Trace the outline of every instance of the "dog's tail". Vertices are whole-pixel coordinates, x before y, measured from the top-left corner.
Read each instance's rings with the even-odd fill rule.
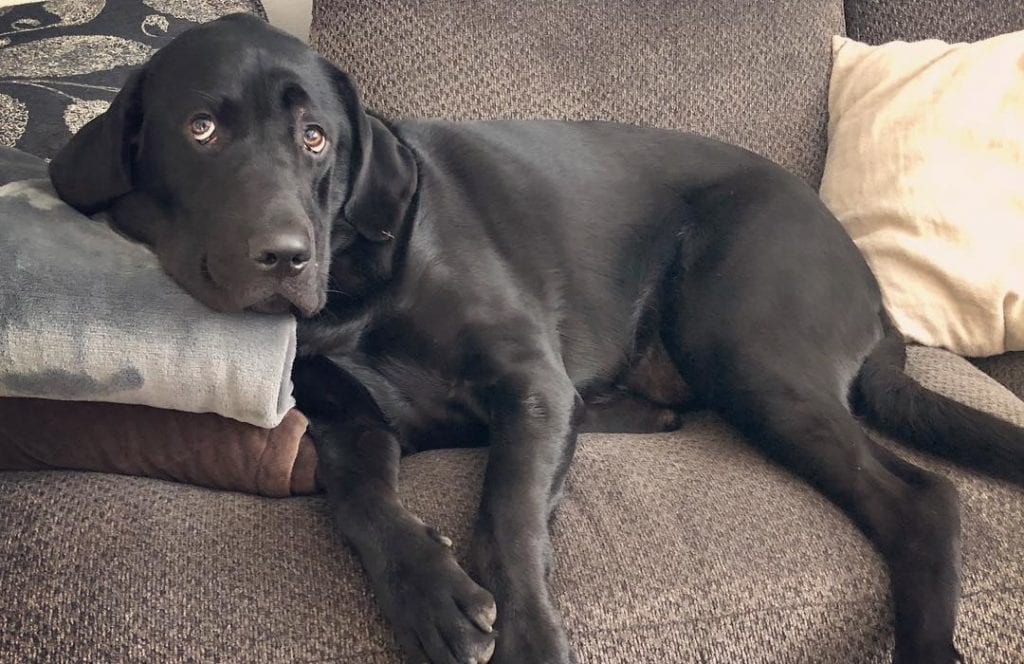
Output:
[[[896,333],[889,332],[865,360],[856,382],[854,405],[871,425],[909,445],[1004,479],[1024,484],[1024,428],[958,402],[927,389],[905,373],[905,345]]]

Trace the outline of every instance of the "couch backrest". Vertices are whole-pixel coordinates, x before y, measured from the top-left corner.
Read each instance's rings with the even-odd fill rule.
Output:
[[[315,0],[311,37],[312,46],[353,75],[370,107],[392,117],[442,117],[456,119],[495,117],[550,117],[570,119],[608,119],[697,131],[736,142],[777,160],[816,184],[825,154],[827,83],[831,64],[830,37],[843,31],[842,0],[514,0]]]
[[[974,41],[1007,32],[1024,29],[1024,0],[845,0],[847,34],[851,37],[874,45],[898,39],[908,41],[935,38],[951,41]]]

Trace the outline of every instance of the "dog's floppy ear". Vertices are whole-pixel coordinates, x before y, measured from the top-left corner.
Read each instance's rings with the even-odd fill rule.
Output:
[[[115,199],[131,191],[132,186],[131,169],[131,142],[141,123],[139,96],[142,73],[134,72],[106,111],[81,128],[50,162],[49,173],[52,182],[60,197],[77,209],[88,214],[98,211]]]
[[[352,128],[352,144],[349,170],[349,192],[343,208],[344,218],[367,239],[378,242],[393,239],[410,206],[416,188],[417,170],[414,156],[380,120],[366,113],[360,102],[356,88],[347,75],[329,64],[338,95],[344,106]]]

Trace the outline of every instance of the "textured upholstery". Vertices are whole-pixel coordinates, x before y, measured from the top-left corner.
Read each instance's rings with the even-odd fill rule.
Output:
[[[973,362],[988,374],[1024,400],[1024,352],[1012,352],[997,356],[974,359]]]
[[[885,577],[879,560],[849,522],[815,492],[770,463],[710,414],[694,413],[678,433],[644,436],[588,436],[583,440],[554,529],[557,565],[553,583],[581,663],[665,662],[867,664],[884,662],[891,639]],[[91,474],[52,473],[3,475],[0,485],[0,589],[0,661],[201,661],[385,663],[399,661],[355,559],[334,535],[321,498],[266,499],[150,480]],[[988,664],[1017,664],[1024,649],[1024,556],[1024,491],[914,457],[953,476],[963,496],[965,591],[958,640],[963,650]],[[483,451],[447,450],[414,455],[402,463],[402,498],[415,512],[454,538],[463,555],[484,463]],[[1024,404],[968,363],[941,351],[916,351],[912,362],[915,374],[931,386],[1024,423]]]
[[[557,565],[553,583],[581,664],[742,663],[883,664],[891,639],[886,583],[879,559],[837,509],[761,456],[711,415],[696,413],[677,433],[649,436],[585,436],[554,529]],[[167,662],[196,661],[391,663],[398,657],[354,558],[333,533],[320,498],[266,499],[150,480],[81,473],[0,474],[0,662]],[[741,141],[814,178],[824,155],[824,117],[829,35],[842,29],[840,8],[835,2],[652,2],[380,0],[317,0],[312,36],[319,48],[355,73],[374,107],[400,115],[606,117],[692,128]],[[953,476],[963,496],[965,591],[957,642],[975,662],[1018,664],[1024,648],[1024,491],[915,456]],[[453,537],[463,556],[484,459],[481,451],[444,450],[416,455],[402,462],[402,494],[409,507]],[[915,351],[912,363],[916,374],[936,388],[1024,423],[1024,407],[1010,392],[964,361],[939,351]]]
[[[447,0],[324,0],[315,3],[311,39],[313,46],[355,77],[369,106],[390,116],[464,118],[497,117],[549,117],[569,119],[608,119],[697,131],[736,142],[775,159],[816,183],[823,165],[830,35],[843,32],[840,0],[780,0],[769,4],[760,0],[626,1],[543,0],[458,2]]]
[[[975,41],[1008,32],[1024,29],[1024,3],[1019,0],[845,0],[846,25],[848,36],[867,43],[876,44],[899,39],[908,41],[935,38],[951,41]]]

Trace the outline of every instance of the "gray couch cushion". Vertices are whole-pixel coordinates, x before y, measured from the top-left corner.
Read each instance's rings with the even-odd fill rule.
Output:
[[[973,363],[1013,392],[1020,398],[1024,399],[1024,351],[1006,353],[997,356],[973,359]]]
[[[712,415],[695,413],[678,433],[644,436],[588,436],[583,440],[554,529],[557,565],[553,584],[582,664],[636,662],[882,664],[891,642],[886,580],[879,560],[849,522],[818,494],[766,460]],[[355,559],[334,535],[321,499],[267,499],[142,479],[55,472],[0,475],[0,661],[330,661],[373,664],[399,661]],[[1024,492],[917,456],[913,458],[953,476],[963,496],[965,594],[957,640],[969,658],[989,664],[1018,664],[1024,648]],[[402,462],[402,496],[410,508],[454,538],[460,555],[464,555],[484,461],[482,451],[444,450],[415,455]],[[933,386],[1024,423],[1024,404],[964,361],[939,351],[917,351],[913,354],[914,373]]]
[[[845,0],[847,34],[852,38],[873,44],[896,40],[908,41],[935,38],[951,41],[973,41],[1024,28],[1024,3],[1019,0]]]
[[[380,2],[376,0],[316,0],[310,40],[316,49],[353,74],[370,106],[390,116],[465,118],[496,117],[549,117],[573,119],[610,119],[699,131],[739,143],[775,159],[815,183],[820,177],[825,149],[826,92],[830,65],[829,38],[843,30],[841,0],[781,0],[770,4],[756,0],[679,2],[652,0],[638,2],[571,0]]]

